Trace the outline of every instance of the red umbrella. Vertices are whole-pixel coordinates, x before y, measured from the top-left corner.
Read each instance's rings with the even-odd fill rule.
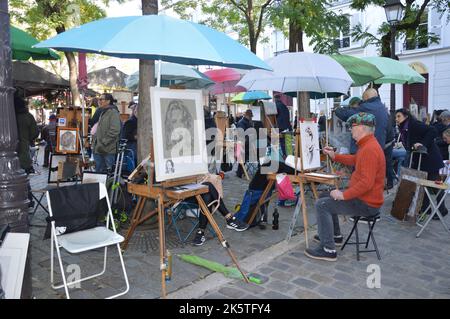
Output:
[[[203,73],[216,83],[216,84],[211,87],[210,90],[212,94],[220,94],[231,93],[244,92],[246,91],[245,87],[237,86],[236,85],[243,75],[236,70],[232,68],[225,68],[221,69],[210,70]]]

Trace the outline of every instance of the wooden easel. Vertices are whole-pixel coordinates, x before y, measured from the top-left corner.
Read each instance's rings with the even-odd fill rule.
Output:
[[[208,187],[198,183],[198,187],[192,188],[186,190],[173,188],[198,182],[198,177],[196,176],[165,181],[158,185],[153,185],[153,179],[154,169],[150,164],[150,171],[148,175],[148,184],[138,184],[128,183],[128,191],[140,197],[134,211],[130,227],[127,232],[125,239],[122,245],[122,250],[126,249],[129,241],[137,226],[153,216],[158,215],[160,246],[160,261],[161,279],[162,297],[166,299],[166,281],[171,275],[171,261],[169,260],[165,237],[165,228],[164,209],[179,201],[181,201],[191,197],[195,197],[202,213],[204,214],[213,228],[221,245],[227,250],[227,252],[247,283],[249,282],[247,277],[240,267],[236,258],[230,248],[229,244],[224,237],[201,195],[209,192]],[[157,208],[146,215],[142,216],[143,210],[147,199],[154,199],[157,203]],[[135,176],[136,169],[130,177]],[[153,158],[150,154],[148,158],[150,160]],[[142,163],[138,166],[142,169]]]
[[[306,172],[303,168],[303,158],[299,155],[301,152],[301,141],[300,130],[298,127],[295,133],[295,162],[294,175],[287,175],[293,185],[299,185],[300,191],[300,199],[297,204],[288,230],[287,239],[289,241],[296,223],[301,207],[302,211],[304,228],[304,232],[306,247],[309,248],[308,233],[308,219],[307,210],[305,202],[305,193],[304,184],[310,184],[315,199],[318,200],[318,194],[316,186],[316,183],[331,185],[338,188],[339,184],[339,178],[334,175],[328,175],[324,174],[321,176]],[[274,197],[273,195],[267,200],[266,198],[276,181],[276,177],[277,173],[268,174],[268,183],[264,191],[255,208],[251,214],[248,223],[251,224],[256,216],[261,206],[269,201]],[[301,165],[300,172],[297,168],[298,158],[300,158]]]

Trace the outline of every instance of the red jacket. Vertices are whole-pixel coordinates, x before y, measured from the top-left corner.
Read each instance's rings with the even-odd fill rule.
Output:
[[[347,200],[357,198],[363,201],[368,205],[376,208],[381,207],[384,201],[383,193],[384,189],[385,167],[385,158],[384,153],[373,134],[369,134],[357,142],[358,150],[355,155],[344,155],[336,154],[335,161],[351,166],[355,166],[355,169],[351,176],[349,187],[343,193],[344,199]]]

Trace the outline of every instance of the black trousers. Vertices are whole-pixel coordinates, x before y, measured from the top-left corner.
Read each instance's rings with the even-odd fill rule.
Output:
[[[209,192],[201,195],[202,198],[206,204],[207,205],[208,205],[219,198],[219,195],[216,189],[211,183],[205,182],[204,185],[208,186],[209,190]],[[208,222],[208,220],[206,216],[202,213],[200,213],[199,218],[199,228],[203,230],[205,230],[207,226]],[[220,202],[220,204],[218,208],[218,210],[224,217],[230,213],[225,205],[221,197]],[[195,198],[191,198],[187,200],[193,203],[197,203],[196,199]],[[216,207],[217,203],[215,203],[209,207],[210,211]]]

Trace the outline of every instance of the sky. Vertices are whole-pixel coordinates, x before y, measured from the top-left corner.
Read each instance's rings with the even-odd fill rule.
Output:
[[[120,4],[115,1],[111,1],[109,6],[110,7],[106,8],[107,16],[111,17],[124,16],[138,15],[142,15],[141,4],[141,0],[128,0],[125,4]]]

